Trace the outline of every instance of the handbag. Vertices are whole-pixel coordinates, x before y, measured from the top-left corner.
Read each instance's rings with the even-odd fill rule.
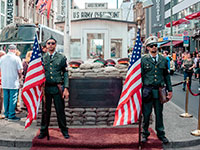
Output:
[[[166,87],[159,87],[159,99],[161,103],[162,104],[163,104],[169,101],[169,99],[167,97],[167,92]]]
[[[152,87],[148,86],[143,86],[142,91],[142,101],[145,103],[147,103],[151,101],[152,97]]]

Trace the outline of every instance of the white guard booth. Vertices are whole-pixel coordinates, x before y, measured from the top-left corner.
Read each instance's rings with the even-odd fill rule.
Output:
[[[128,57],[127,51],[128,49],[128,32],[131,28],[136,27],[136,22],[129,22],[122,19],[122,14],[121,9],[108,9],[102,4],[100,8],[88,7],[86,3],[86,9],[71,9],[71,20],[70,31],[71,35],[70,44],[70,56],[70,60],[74,60],[78,59],[84,61],[90,59],[102,58],[106,60],[110,58],[113,59],[124,58]],[[65,23],[57,22],[56,25],[61,27]],[[96,6],[98,5],[93,5]]]

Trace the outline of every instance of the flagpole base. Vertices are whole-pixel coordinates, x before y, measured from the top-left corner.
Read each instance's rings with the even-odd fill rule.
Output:
[[[140,150],[142,150],[142,146],[141,145],[137,148]]]
[[[188,113],[182,113],[184,114],[180,114],[180,117],[186,118],[190,118],[194,116]]]
[[[195,136],[200,136],[200,130],[195,130],[190,133]]]

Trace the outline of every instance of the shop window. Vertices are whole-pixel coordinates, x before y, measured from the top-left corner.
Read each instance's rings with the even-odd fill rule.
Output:
[[[111,39],[111,58],[120,58],[121,57],[122,47],[122,39]]]
[[[80,39],[71,39],[70,48],[70,58],[80,59],[81,57],[81,44]]]
[[[105,44],[104,37],[104,33],[88,33],[87,36],[87,57],[92,59],[95,58],[104,58],[104,49],[105,45],[103,44]]]

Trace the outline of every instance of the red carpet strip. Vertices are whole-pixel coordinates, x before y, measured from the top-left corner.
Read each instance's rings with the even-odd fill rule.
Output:
[[[121,128],[70,128],[69,131],[70,137],[69,139],[65,139],[59,129],[55,128],[53,128],[49,129],[50,138],[49,142],[46,138],[44,139],[37,139],[37,136],[33,139],[32,143],[32,147],[31,150],[85,150],[89,150],[93,149],[98,150],[129,150],[138,149],[138,128],[123,128],[119,127]],[[155,133],[151,128],[150,130],[151,134],[147,143],[143,144],[142,147],[143,150],[158,150],[162,149],[162,143],[158,139]]]

